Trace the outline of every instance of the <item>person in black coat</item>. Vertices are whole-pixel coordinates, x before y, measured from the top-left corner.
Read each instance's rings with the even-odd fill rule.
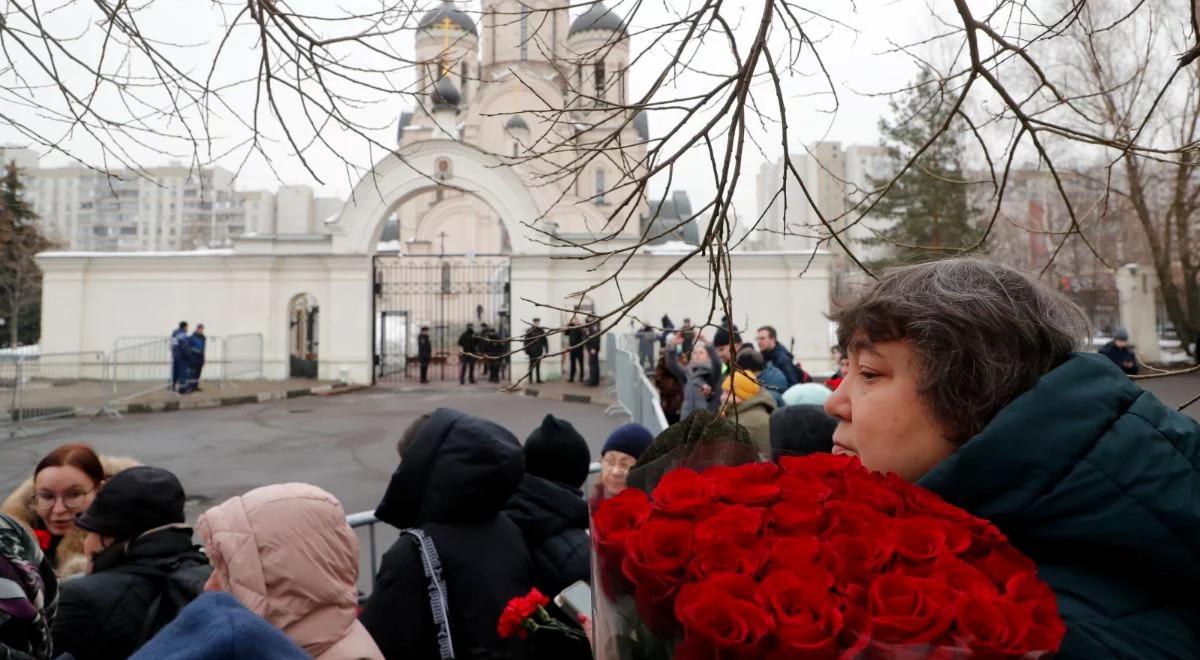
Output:
[[[118,473],[99,491],[91,505],[77,516],[76,524],[88,533],[83,549],[90,556],[91,574],[62,584],[58,612],[52,627],[55,653],[70,653],[77,660],[128,657],[175,617],[184,606],[200,594],[211,572],[206,557],[192,541],[192,530],[184,525],[184,490],[175,475],[160,468],[139,465]]]
[[[569,324],[566,335],[569,346],[569,382],[575,382],[577,370],[578,369],[580,383],[586,380],[585,361],[585,328],[574,316]]]
[[[460,357],[460,385],[465,384],[469,374],[469,382],[475,384],[475,368],[476,356],[478,353],[478,339],[476,335],[472,324],[468,323],[465,330],[460,336],[457,343],[461,350]]]
[[[487,371],[490,383],[499,383],[501,370],[505,357],[506,350],[505,346],[505,342],[501,339],[497,329],[490,328],[485,338],[484,352],[488,357],[488,367]]]
[[[541,425],[530,434],[524,445],[526,473],[504,512],[520,529],[533,562],[533,584],[550,599],[578,581],[590,582],[591,562],[588,507],[582,489],[589,473],[591,457],[587,442],[569,422],[546,414]],[[551,659],[591,658],[587,643],[552,634],[533,637],[532,641],[533,657]],[[561,621],[576,624],[552,603],[547,610]]]
[[[429,334],[429,330],[428,326],[421,326],[417,340],[418,352],[418,358],[420,377],[419,382],[423,384],[428,383],[428,368],[432,358],[432,346]]]
[[[540,326],[540,319],[534,318],[532,322],[532,326],[526,333],[524,337],[525,343],[525,352],[530,362],[530,382],[542,383],[540,368],[542,358],[548,351],[547,330]]]
[[[1127,375],[1136,375],[1139,370],[1137,358],[1132,346],[1128,344],[1129,338],[1128,332],[1123,329],[1117,329],[1113,336],[1113,340],[1109,342],[1098,351],[1107,357]]]
[[[375,513],[378,519],[402,530],[415,530],[415,534],[404,533],[382,558],[375,588],[360,617],[386,658],[438,658],[439,627],[434,624],[429,585],[424,569],[422,545],[426,542],[435,547],[446,595],[446,618],[456,658],[524,658],[526,650],[523,640],[500,640],[495,628],[509,599],[527,594],[532,585],[531,561],[519,527],[500,512],[516,490],[524,474],[524,454],[515,436],[497,424],[443,407],[413,423],[398,444],[401,460]]]
[[[588,357],[588,361],[589,377],[587,383],[588,386],[595,387],[599,385],[600,379],[600,373],[599,356],[601,348],[601,332],[599,322],[594,320],[588,327],[586,332],[587,336],[586,346]]]

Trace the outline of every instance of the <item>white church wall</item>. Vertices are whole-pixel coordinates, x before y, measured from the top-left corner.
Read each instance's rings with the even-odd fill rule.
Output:
[[[286,378],[288,374],[288,304],[297,294],[312,294],[321,308],[318,335],[321,379],[341,379],[343,370],[350,382],[369,383],[371,377],[370,354],[371,264],[369,256],[249,256],[223,251],[204,252],[89,255],[78,253],[46,253],[37,258],[44,272],[41,345],[44,353],[87,351],[111,352],[118,337],[166,336],[182,321],[205,324],[208,335],[223,336],[255,332],[263,335],[264,378]]]

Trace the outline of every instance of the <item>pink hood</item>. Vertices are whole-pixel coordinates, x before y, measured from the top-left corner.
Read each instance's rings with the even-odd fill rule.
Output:
[[[314,657],[323,660],[383,659],[381,652],[356,617],[359,549],[357,537],[346,523],[343,508],[337,499],[322,489],[307,484],[291,483],[263,487],[230,499],[202,515],[195,528],[206,546],[218,585],[251,610],[282,630],[289,638]]]

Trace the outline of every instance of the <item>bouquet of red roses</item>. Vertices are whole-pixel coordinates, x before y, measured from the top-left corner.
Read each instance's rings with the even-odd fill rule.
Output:
[[[598,504],[593,514],[598,657],[706,659],[884,657],[995,658],[1038,657],[1057,650],[1065,633],[1053,592],[1037,576],[1034,564],[1012,546],[997,528],[894,476],[869,472],[856,458],[824,454],[705,469],[675,468],[664,473],[648,495],[634,487]]]

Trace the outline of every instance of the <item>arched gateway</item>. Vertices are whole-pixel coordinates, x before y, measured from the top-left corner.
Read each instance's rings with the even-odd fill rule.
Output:
[[[435,379],[453,379],[460,375],[459,340],[468,326],[483,339],[508,338],[511,328],[509,255],[528,254],[540,246],[528,240],[529,225],[537,226],[543,209],[512,169],[470,145],[448,140],[428,140],[406,145],[377,164],[356,186],[351,197],[335,221],[328,223],[334,253],[372,254],[372,289],[371,330],[372,378],[378,381],[416,380],[419,376],[418,332],[427,327],[431,353],[428,375]],[[377,250],[383,230],[400,206],[423,195],[427,199],[431,190],[455,195],[457,199],[473,197],[485,203],[501,222],[505,248],[489,254],[445,250],[445,235],[425,253],[418,253],[412,238],[403,253]],[[450,231],[474,231],[475,217],[451,210]],[[507,344],[480,341],[476,352],[507,352]],[[478,365],[479,376],[484,376],[486,362]]]

